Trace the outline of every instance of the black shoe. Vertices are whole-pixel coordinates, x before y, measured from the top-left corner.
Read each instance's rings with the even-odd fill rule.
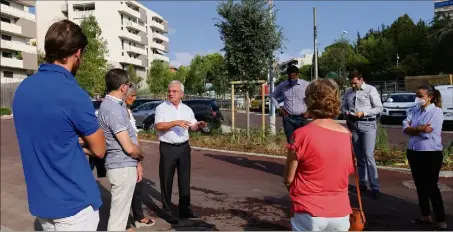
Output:
[[[361,194],[365,193],[367,191],[367,187],[365,186],[361,186],[359,187],[360,189]],[[353,189],[352,187],[351,192],[356,193],[358,192],[356,187],[354,188]]]
[[[175,217],[171,215],[166,215],[164,219],[169,223],[172,224],[178,224],[179,222],[178,218]]]
[[[198,214],[197,216],[193,211],[190,211],[186,213],[181,213],[179,216],[179,218],[184,219],[189,219],[198,218]]]
[[[434,231],[446,231],[449,229],[447,227],[443,228],[445,227],[437,227],[432,230]]]
[[[380,196],[380,191],[378,190],[373,190],[372,193],[372,198],[376,200],[378,200]]]

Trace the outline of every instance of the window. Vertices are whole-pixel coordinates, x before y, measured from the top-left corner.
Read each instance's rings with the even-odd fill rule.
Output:
[[[9,71],[4,71],[3,74],[4,77],[9,78],[13,78],[13,72]]]
[[[8,35],[1,35],[1,39],[4,40],[11,41],[12,39],[12,37]]]
[[[2,22],[11,23],[11,19],[7,18],[1,17],[1,20]]]
[[[124,52],[122,52],[122,56],[124,56]]]
[[[121,30],[123,30],[123,27],[121,27]]]
[[[9,58],[13,58],[13,54],[8,52],[2,52],[2,57]]]
[[[1,0],[0,3],[5,5],[10,6],[10,3],[9,2],[5,0]]]

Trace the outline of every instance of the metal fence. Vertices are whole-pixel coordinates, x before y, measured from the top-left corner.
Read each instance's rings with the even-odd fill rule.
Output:
[[[12,104],[15,92],[20,82],[12,81],[8,81],[8,79],[6,78],[2,78],[1,83],[1,92],[0,97],[1,95],[0,104],[1,108],[7,108],[11,109],[12,108]]]
[[[218,106],[222,109],[231,109],[231,94],[226,95],[222,96],[213,96],[208,94],[204,95],[186,94],[184,96],[185,101],[186,100],[201,99],[215,99]],[[235,95],[235,99],[234,103],[236,109],[245,109],[245,95],[241,94],[237,94],[239,95]],[[167,100],[167,98],[166,94],[142,94],[137,97],[137,99],[149,98],[147,99],[154,99]]]

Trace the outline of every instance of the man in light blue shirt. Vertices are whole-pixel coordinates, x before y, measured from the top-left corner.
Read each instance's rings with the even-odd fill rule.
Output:
[[[362,76],[359,72],[356,71],[351,74],[351,86],[353,87],[346,90],[343,100],[342,107],[342,112],[346,117],[347,121],[347,125],[352,134],[353,140],[354,150],[357,160],[358,171],[361,191],[367,191],[367,181],[368,181],[375,199],[379,198],[379,193],[378,175],[374,153],[377,130],[376,116],[379,115],[383,108],[380,96],[376,88],[365,83]]]
[[[307,81],[299,79],[298,74],[299,74],[299,70],[295,65],[288,67],[287,71],[288,79],[278,85],[274,92],[270,95],[270,99],[273,105],[277,107],[279,106],[279,102],[284,101],[284,106],[277,109],[279,113],[283,116],[283,125],[286,137],[288,142],[289,142],[294,131],[299,128],[309,123],[305,116],[306,109],[306,105],[304,101],[305,97],[305,91],[309,83]]]

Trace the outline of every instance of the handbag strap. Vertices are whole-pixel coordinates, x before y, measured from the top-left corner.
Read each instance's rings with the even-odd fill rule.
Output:
[[[358,200],[359,206],[360,211],[363,211],[361,195],[359,184],[359,181],[357,167],[355,160],[355,155],[353,143],[352,137],[352,133],[351,136],[351,141],[352,159],[354,167],[355,184],[356,186]]]

